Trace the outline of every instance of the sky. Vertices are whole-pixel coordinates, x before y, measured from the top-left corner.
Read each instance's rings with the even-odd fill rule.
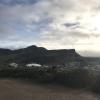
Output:
[[[99,56],[100,58],[100,0],[0,0],[0,48],[5,48],[16,49],[26,47],[30,45],[35,45],[44,47],[48,49],[70,49],[74,48],[79,53],[84,56]]]

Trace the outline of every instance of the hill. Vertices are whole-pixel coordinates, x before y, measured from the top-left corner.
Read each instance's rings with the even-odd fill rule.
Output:
[[[75,50],[76,49],[70,49],[66,50],[68,49],[52,50],[48,50],[42,47],[38,47],[33,45],[31,46],[29,46],[29,47],[16,50],[4,49],[0,49],[0,64],[3,65],[14,62],[21,64],[34,63],[38,63],[44,65],[42,64],[53,65],[65,65],[66,63],[73,62],[78,62],[83,65],[84,63],[85,65],[85,61],[82,56],[79,55]]]

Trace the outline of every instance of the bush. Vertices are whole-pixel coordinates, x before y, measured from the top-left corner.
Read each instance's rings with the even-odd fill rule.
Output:
[[[54,82],[58,84],[62,84],[68,86],[77,88],[82,87],[87,87],[91,86],[93,80],[90,74],[87,70],[80,68],[70,70],[66,70],[60,71],[56,70],[59,68],[46,68],[48,69],[44,68],[17,68],[15,69],[6,69],[1,71],[0,74],[1,77],[6,77],[21,78],[26,78],[34,80],[37,80],[41,82],[50,82],[48,83],[52,82],[50,83]]]
[[[91,89],[93,92],[100,93],[100,75],[97,77],[96,78],[93,85],[92,85]]]
[[[74,69],[72,70],[60,72],[56,72],[55,77],[56,81],[58,81],[58,82],[71,87],[86,87],[90,86],[92,82],[92,78],[88,71],[84,69]]]

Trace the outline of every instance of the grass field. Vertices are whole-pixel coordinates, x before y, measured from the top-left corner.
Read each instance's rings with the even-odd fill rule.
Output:
[[[44,84],[39,84],[27,82],[18,80],[8,79],[0,79],[0,100],[100,100],[98,96],[95,94],[88,92],[80,90],[72,89],[61,86],[56,85]]]

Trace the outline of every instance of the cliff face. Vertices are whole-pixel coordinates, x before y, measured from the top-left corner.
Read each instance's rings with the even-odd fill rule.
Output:
[[[6,63],[12,62],[12,61],[14,62],[26,64],[24,63],[30,63],[35,62],[33,63],[48,64],[56,64],[54,65],[58,64],[56,65],[61,64],[59,65],[64,64],[68,62],[76,61],[80,61],[82,58],[79,54],[78,55],[74,49],[65,50],[67,49],[55,50],[48,50],[42,47],[32,46],[26,48],[15,50],[2,49],[6,52],[8,53],[4,53],[0,52],[0,58],[2,59],[2,56],[1,55],[4,55],[3,58]]]

